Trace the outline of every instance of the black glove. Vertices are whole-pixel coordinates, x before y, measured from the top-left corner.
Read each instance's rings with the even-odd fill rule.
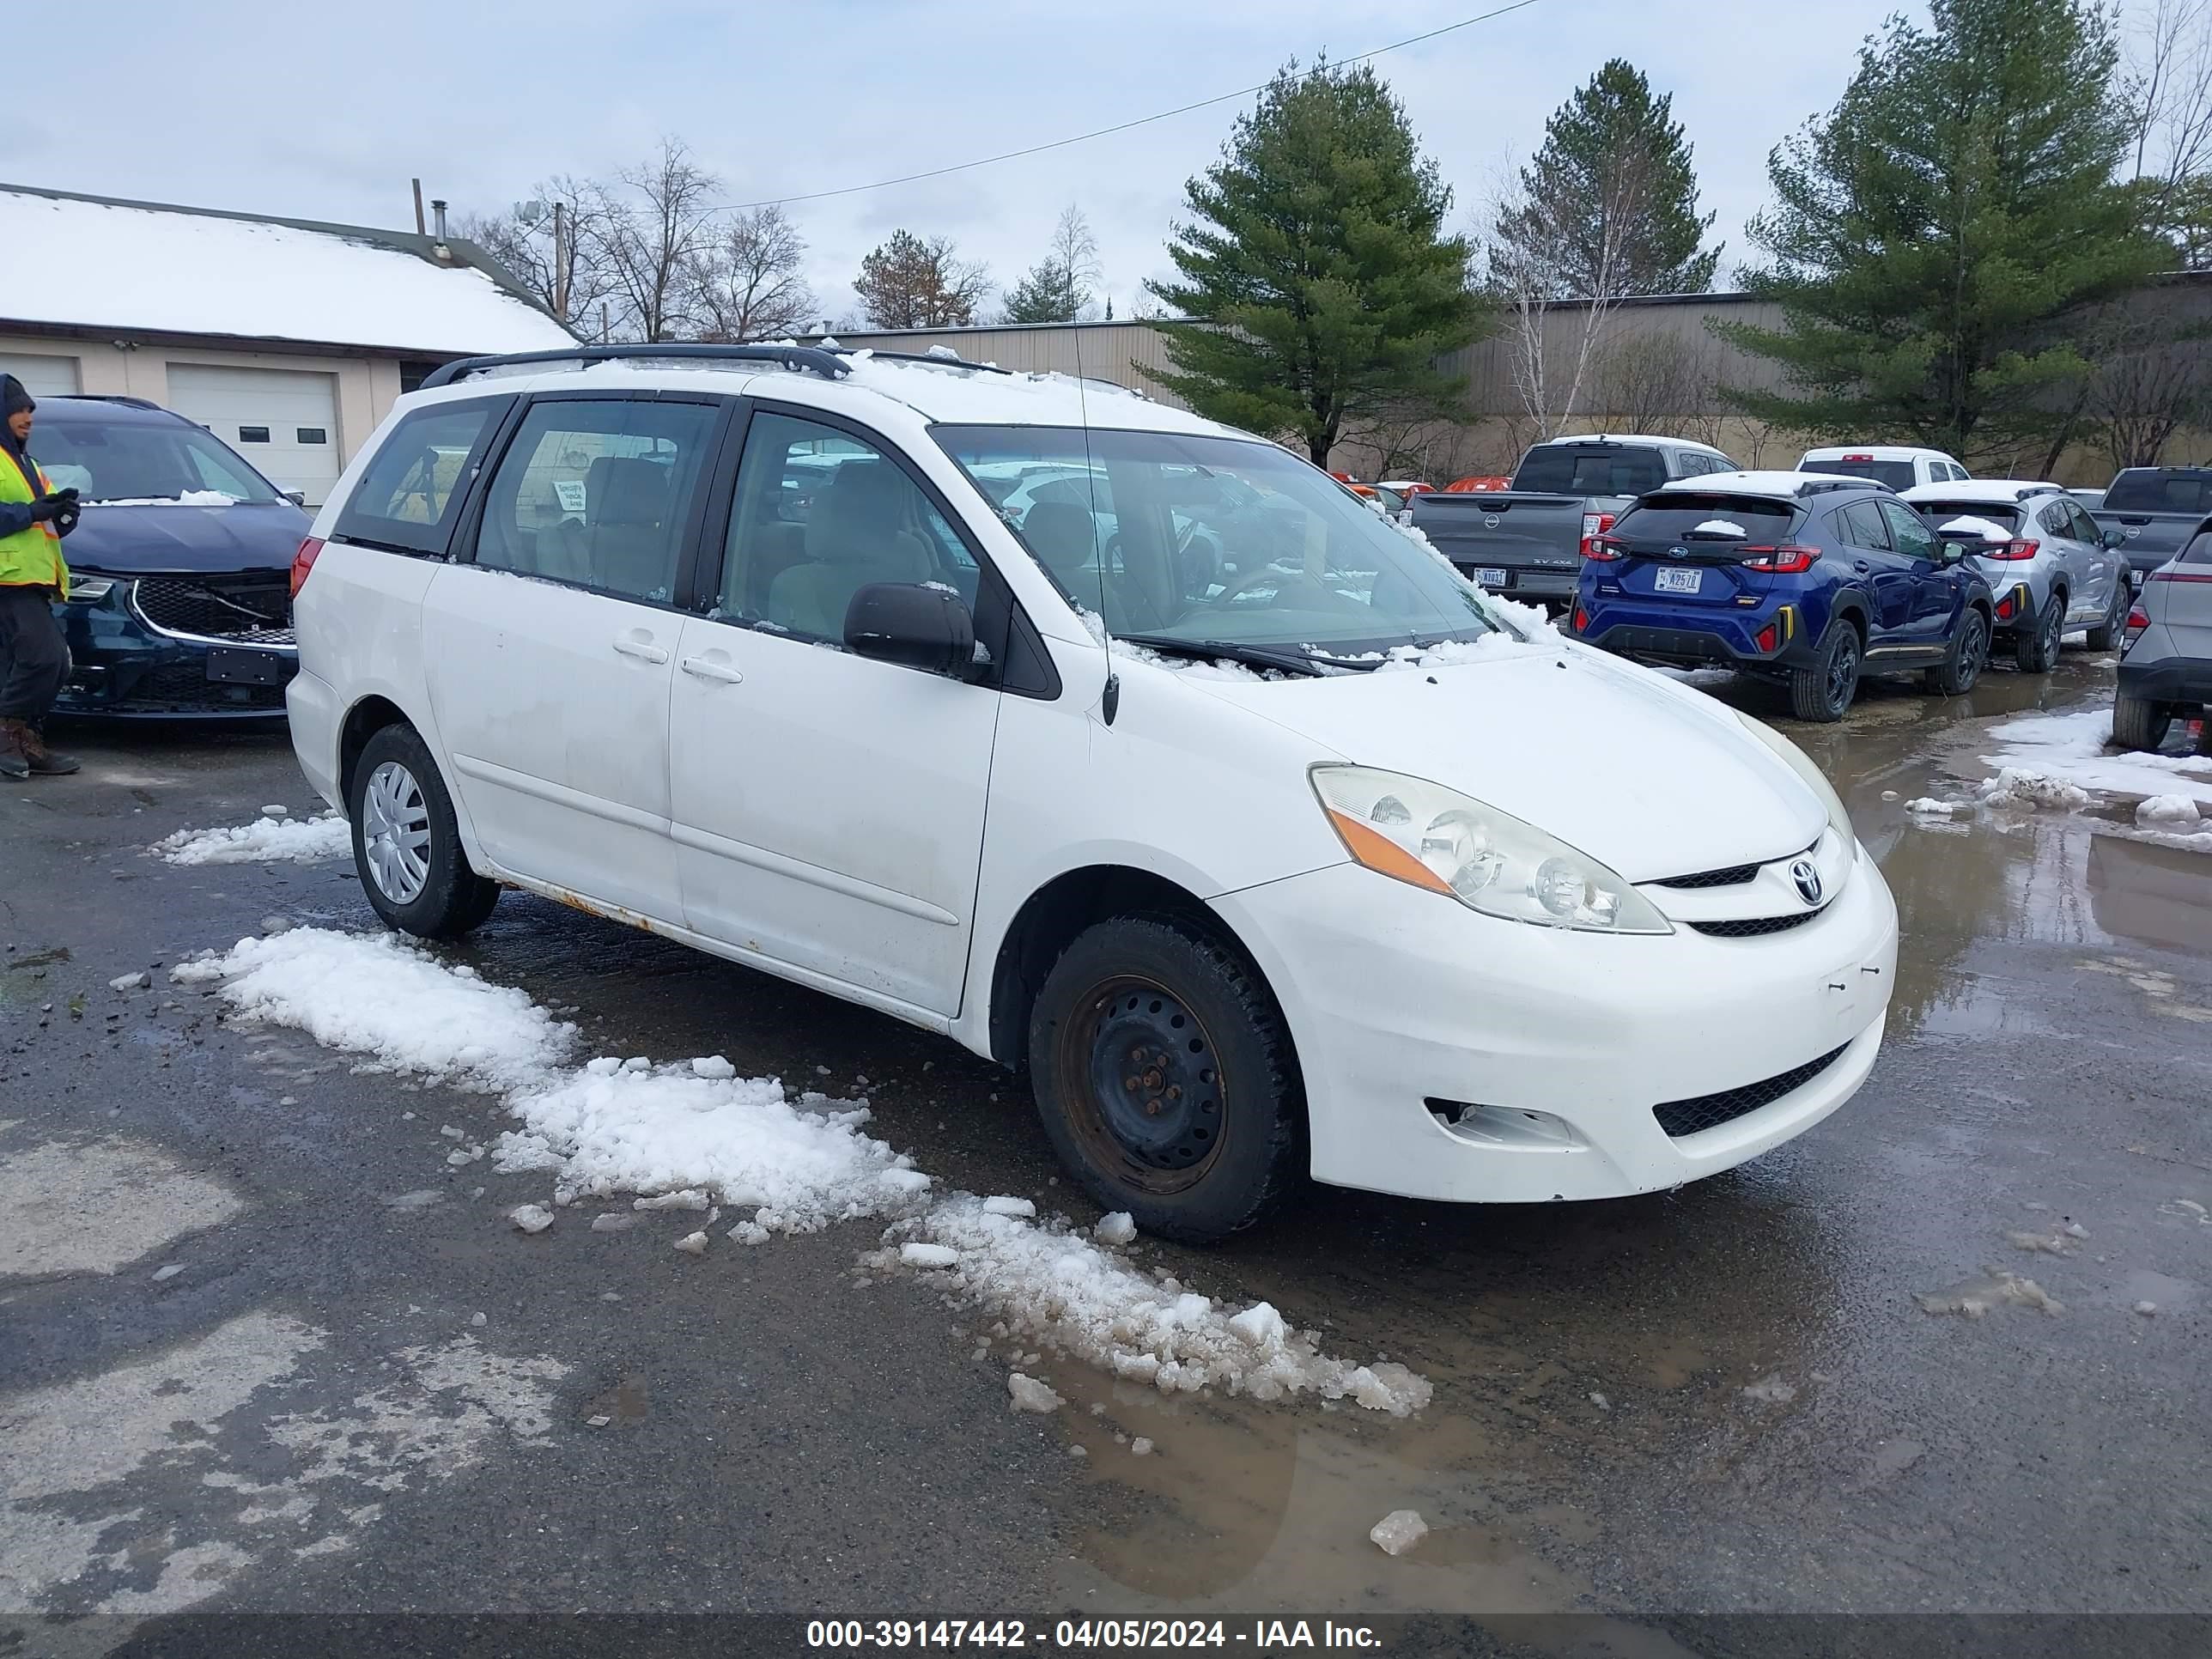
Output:
[[[53,519],[59,509],[58,503],[50,497],[31,503],[29,513],[30,520],[34,523],[49,521]]]
[[[79,504],[79,490],[73,486],[49,492],[45,499],[61,506],[64,505],[73,508]]]
[[[53,520],[57,532],[60,536],[66,537],[76,528],[81,517],[81,508],[73,501],[57,505]]]

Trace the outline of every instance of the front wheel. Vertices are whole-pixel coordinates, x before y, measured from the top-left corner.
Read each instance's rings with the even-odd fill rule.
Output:
[[[2104,652],[2118,649],[2124,644],[2127,618],[2132,605],[2132,592],[2128,580],[2123,576],[2116,580],[2113,599],[2103,619],[2087,635],[2087,645],[2091,651]]]
[[[1863,648],[1856,632],[1848,621],[1839,619],[1832,624],[1827,639],[1816,651],[1812,664],[1790,670],[1789,685],[1793,715],[1802,720],[1831,724],[1843,719],[1855,696],[1863,660]]]
[[[2015,642],[2015,665],[2023,673],[2047,673],[2054,668],[2059,659],[2065,605],[2063,596],[2053,593],[2031,630],[2021,632]]]
[[[471,869],[461,843],[453,803],[425,744],[410,726],[395,724],[370,737],[352,771],[348,800],[357,873],[371,906],[388,926],[423,939],[456,939],[481,925],[491,914],[501,889]]]
[[[1929,689],[1945,696],[1963,696],[1972,690],[1986,661],[1990,635],[1989,624],[1978,611],[1970,609],[1963,618],[1942,665],[1927,674]]]
[[[2171,725],[2172,713],[2168,707],[2122,692],[2116,696],[2113,715],[2113,743],[2123,749],[2146,751],[2156,750],[2165,740]]]
[[[1212,1243],[1255,1223],[1296,1185],[1304,1153],[1304,1098],[1288,1030],[1267,988],[1242,956],[1202,930],[1170,918],[1121,917],[1093,925],[1071,944],[1047,976],[1031,1015],[1029,1043],[1033,1087],[1043,1127],[1062,1163],[1103,1207],[1127,1212],[1144,1231],[1193,1243]]]

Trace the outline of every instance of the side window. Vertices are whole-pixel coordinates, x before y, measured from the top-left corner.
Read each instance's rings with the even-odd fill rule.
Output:
[[[444,556],[471,471],[513,400],[501,398],[434,405],[409,414],[392,428],[350,494],[334,530],[337,536],[380,543],[427,554]]]
[[[615,398],[591,400],[538,400],[527,411],[492,477],[478,532],[476,561],[481,565],[665,604],[672,600],[695,484],[707,461],[720,410],[714,404]]]
[[[1899,502],[1885,501],[1876,503],[1889,528],[1895,550],[1905,556],[1933,562],[1938,552],[1937,538],[1918,515]]]
[[[2193,537],[2179,556],[2180,562],[2196,565],[2212,565],[2212,531],[2200,531]]]
[[[1844,541],[1851,546],[1873,550],[1891,550],[1892,544],[1889,534],[1875,503],[1869,500],[1848,504],[1838,509],[1834,519]]]
[[[2077,501],[2070,501],[2067,503],[2073,522],[2073,534],[2075,538],[2093,547],[2100,545],[2102,532]]]
[[[798,416],[763,410],[750,420],[738,473],[714,616],[833,643],[843,641],[846,611],[860,588],[877,583],[943,583],[975,605],[980,570],[973,552],[913,478],[880,448],[842,430]]]

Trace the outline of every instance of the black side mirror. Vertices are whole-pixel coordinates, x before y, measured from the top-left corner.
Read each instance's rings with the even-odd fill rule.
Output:
[[[973,618],[958,594],[943,586],[921,584],[879,583],[862,586],[851,599],[844,622],[844,643],[854,654],[963,680],[974,678],[978,672]]]
[[[307,506],[303,491],[295,489],[283,492],[285,500],[296,507],[303,508]]]
[[[2101,545],[2108,550],[2120,547],[2127,538],[2124,532],[2116,527],[2107,527],[2103,530],[2100,538]]]

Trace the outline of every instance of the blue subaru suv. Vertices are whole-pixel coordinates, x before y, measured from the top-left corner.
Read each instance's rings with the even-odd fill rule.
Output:
[[[1740,472],[1705,476],[1644,495],[1592,543],[1581,569],[1571,630],[1589,642],[1634,659],[1684,665],[1721,665],[1787,687],[1796,717],[1810,721],[1838,721],[1848,709],[1863,675],[1923,672],[1929,689],[1955,696],[1972,689],[1987,659],[1994,601],[1982,576],[1885,486],[1861,478],[1801,473]]]
[[[298,667],[290,612],[291,564],[313,522],[296,497],[282,491],[204,428],[146,400],[129,397],[58,396],[40,398],[28,447],[57,488],[77,488],[84,512],[64,550],[72,574],[70,599],[55,608],[74,662],[55,712],[139,718],[283,720],[286,685]]]

